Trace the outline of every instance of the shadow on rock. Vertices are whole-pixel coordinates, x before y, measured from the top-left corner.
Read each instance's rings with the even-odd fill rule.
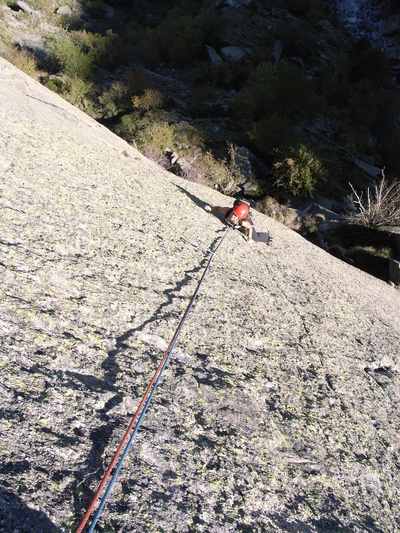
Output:
[[[112,437],[116,425],[124,423],[120,421],[111,420],[107,412],[123,401],[123,395],[118,393],[115,383],[121,371],[118,361],[118,357],[123,355],[125,351],[130,349],[129,340],[136,332],[143,331],[146,326],[156,321],[161,321],[169,314],[167,310],[176,298],[182,298],[179,294],[184,287],[193,281],[193,276],[203,270],[209,257],[203,256],[196,267],[185,271],[183,279],[175,284],[175,288],[164,290],[165,301],[159,305],[151,317],[135,328],[131,328],[119,336],[115,340],[116,347],[108,352],[108,356],[101,365],[105,371],[104,380],[108,390],[113,390],[117,393],[106,404],[100,414],[100,419],[103,423],[91,432],[90,437],[92,448],[88,456],[87,465],[80,473],[76,484],[80,485],[84,477],[86,486],[91,485],[93,479],[98,477],[99,473],[103,474],[103,455]],[[88,377],[78,376],[74,373],[76,377],[85,384],[93,388],[101,386],[101,381],[95,380],[92,376]],[[78,516],[83,510],[81,500],[79,496],[75,502],[75,508]],[[95,492],[83,491],[88,502]],[[211,245],[212,250],[220,238],[216,238]],[[177,315],[177,326],[180,320]]]
[[[25,504],[19,497],[3,488],[0,487],[0,533],[9,533],[15,531],[22,533],[59,533],[61,530],[53,524],[49,518],[42,512],[37,510],[32,509]]]

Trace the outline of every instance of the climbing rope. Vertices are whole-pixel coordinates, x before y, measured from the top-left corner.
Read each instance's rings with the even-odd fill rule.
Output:
[[[112,477],[108,487],[101,501],[92,523],[88,532],[92,533],[104,507],[122,465],[127,455],[156,389],[175,345],[189,313],[199,292],[200,288],[209,269],[212,260],[232,227],[230,227],[222,238],[214,251],[199,249],[205,252],[209,255],[209,260],[195,290],[175,332],[149,384],[137,409],[105,474],[81,522],[75,533],[81,533],[86,525],[97,501],[121,453],[122,449],[130,434],[132,432],[128,442]]]

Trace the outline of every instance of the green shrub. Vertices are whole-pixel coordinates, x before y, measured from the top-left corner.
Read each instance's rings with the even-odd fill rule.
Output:
[[[130,94],[139,94],[144,93],[145,89],[149,88],[149,82],[146,74],[143,69],[139,68],[133,69],[129,68],[126,70],[125,77],[126,83],[129,88]]]
[[[127,142],[131,142],[135,140],[141,128],[141,123],[138,115],[134,113],[130,113],[123,116],[115,128],[115,133],[127,141]]]
[[[273,166],[273,172],[276,186],[280,189],[295,196],[302,197],[311,197],[315,193],[317,185],[326,180],[326,172],[321,162],[311,149],[304,145],[301,145],[297,148],[289,148],[286,153],[282,155],[278,150],[276,153],[277,159]]]
[[[316,235],[318,231],[318,224],[316,220],[312,215],[308,214],[307,214],[305,218],[302,222],[301,228],[303,232],[312,237]]]
[[[69,77],[78,77],[84,80],[92,78],[94,71],[94,60],[81,50],[78,44],[75,43],[69,34],[65,31],[61,31],[56,34],[50,34],[45,37],[45,50],[46,60],[52,69],[62,69]]]
[[[102,18],[106,16],[107,10],[106,4],[101,0],[87,0],[85,4],[85,6],[87,10],[93,17],[98,18]]]
[[[92,105],[89,97],[93,88],[92,84],[85,81],[77,76],[69,77],[66,83],[67,94],[66,96],[69,101],[84,111],[91,115],[93,114]]]
[[[145,112],[148,111],[161,108],[165,102],[165,98],[163,94],[158,90],[149,88],[150,89],[145,89],[144,94],[141,96],[135,95],[132,100],[133,107]]]
[[[149,68],[155,68],[160,64],[161,60],[161,51],[162,47],[160,41],[158,32],[153,29],[147,28],[143,38],[140,42],[138,46],[138,52],[141,59],[145,65]]]
[[[283,63],[278,70],[274,81],[271,86],[271,93],[273,109],[282,116],[290,118],[303,117],[314,118],[323,112],[325,105],[324,99],[317,95],[314,81],[308,78],[302,70],[288,63]]]
[[[211,152],[202,153],[198,158],[195,165],[193,165],[193,173],[198,176],[202,174],[203,180],[197,179],[193,181],[207,182],[211,185],[215,186],[225,194],[231,193],[234,189],[237,182],[240,182],[242,177],[236,161],[236,153],[234,148],[231,144],[228,148],[228,159],[216,159]]]
[[[107,119],[115,117],[128,108],[129,104],[129,89],[127,85],[120,81],[113,81],[108,91],[105,91],[99,98],[99,102],[101,106],[101,116]]]
[[[240,110],[243,115],[253,117],[258,117],[274,111],[274,105],[272,99],[271,90],[276,74],[276,68],[267,63],[260,63],[250,75],[248,81],[242,89],[236,99],[234,104],[235,108]]]
[[[316,40],[312,33],[310,24],[296,18],[291,18],[289,19],[280,21],[277,26],[275,37],[283,42],[284,46],[283,51],[283,55],[287,58],[292,56],[297,57],[301,57],[305,63],[311,61],[316,47]],[[297,3],[297,0],[293,0]]]
[[[320,0],[288,0],[287,5],[287,9],[292,13],[296,15],[303,16],[309,15],[313,11],[320,9]]]
[[[293,123],[303,117],[316,118],[325,108],[325,100],[316,93],[316,86],[313,80],[308,79],[304,72],[295,66],[285,62],[277,68],[263,62],[254,70],[245,86],[240,92],[234,106],[246,115],[254,117],[262,117],[270,114],[274,114],[280,117],[284,117]]]
[[[296,135],[291,129],[289,120],[285,117],[280,117],[276,112],[267,118],[253,124],[252,130],[250,134],[250,138],[263,154],[270,155],[275,150],[281,147],[290,145],[296,141]]]
[[[12,54],[8,57],[9,61],[16,67],[30,76],[37,79],[38,75],[38,60],[34,54],[24,49],[15,49]]]
[[[216,86],[221,87],[229,87],[231,79],[231,69],[226,63],[214,64],[208,62],[202,62],[200,66],[199,82],[203,84],[208,85],[214,87]]]
[[[173,8],[168,13],[167,17],[155,28],[148,28],[145,33],[142,40],[139,44],[139,53],[144,63],[150,67],[154,67],[158,65],[161,60],[177,66],[188,63],[199,56],[202,50],[204,43],[204,36],[200,28],[197,20],[193,16],[188,14],[182,8]]]
[[[161,122],[159,123],[155,122],[150,124],[141,131],[138,134],[136,141],[139,149],[151,146],[157,148],[161,153],[168,147],[172,149],[174,145],[174,129],[166,122]]]
[[[63,81],[61,79],[57,78],[51,78],[44,82],[45,87],[54,92],[61,95],[65,93],[66,92],[66,88]]]

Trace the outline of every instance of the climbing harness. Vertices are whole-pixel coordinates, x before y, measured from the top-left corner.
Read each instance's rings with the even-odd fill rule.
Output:
[[[202,251],[209,256],[209,260],[194,292],[175,332],[150,382],[137,409],[105,474],[83,518],[75,533],[81,533],[85,527],[97,501],[116,463],[124,445],[133,429],[132,434],[127,444],[99,506],[88,532],[92,533],[104,507],[122,465],[127,455],[149,405],[173,350],[188,315],[198,294],[211,263],[218,250],[232,228],[230,226],[218,244],[214,251],[205,250],[192,243],[185,241],[192,246]]]

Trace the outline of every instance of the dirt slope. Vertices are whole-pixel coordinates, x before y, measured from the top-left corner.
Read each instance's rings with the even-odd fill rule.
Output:
[[[255,227],[272,231],[275,246],[247,245],[238,232],[231,232],[216,255],[154,398],[99,521],[98,530],[123,532],[366,531],[394,532],[399,530],[399,348],[400,342],[399,293],[388,285],[332,257],[277,222],[255,212]],[[0,279],[0,391],[0,532],[73,532],[89,503],[174,332],[206,264],[202,254],[184,243],[183,238],[213,249],[226,231],[220,220],[204,212],[204,202],[229,205],[230,200],[211,189],[182,180],[163,171],[103,127],[0,58]]]

